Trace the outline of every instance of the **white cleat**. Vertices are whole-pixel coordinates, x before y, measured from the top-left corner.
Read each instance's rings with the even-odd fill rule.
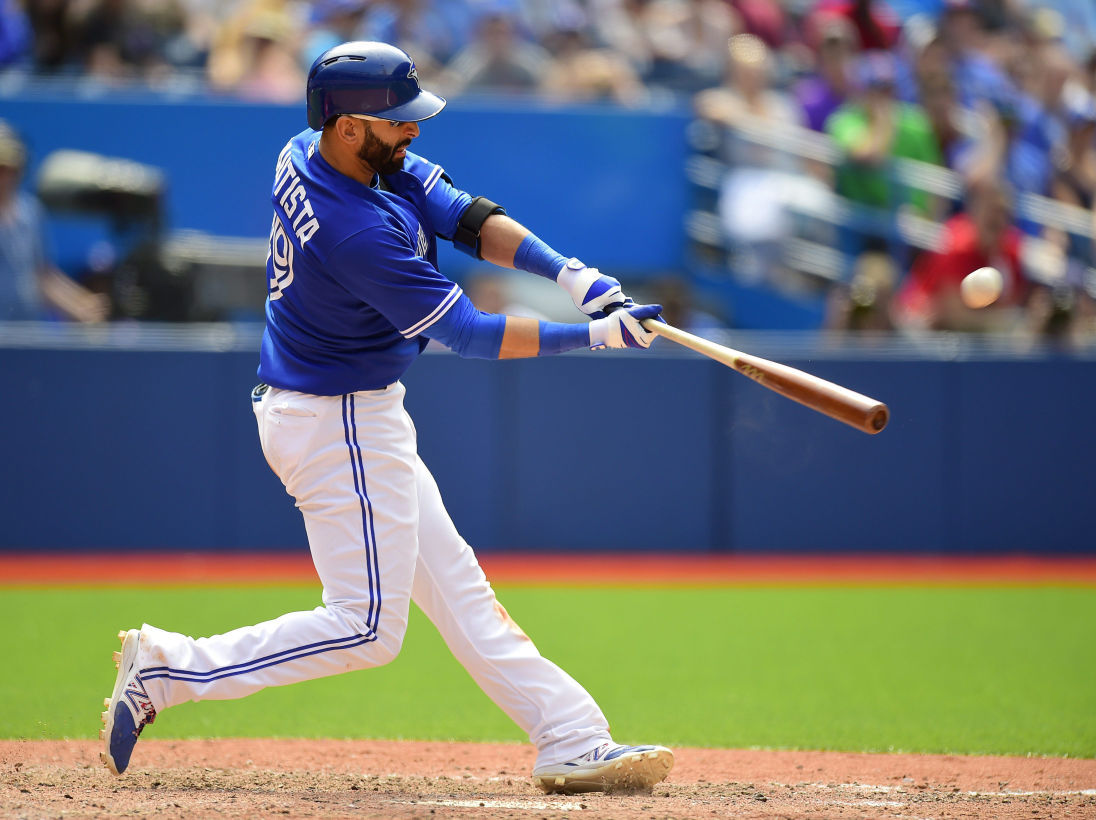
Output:
[[[133,748],[144,726],[154,721],[156,714],[137,667],[137,660],[140,632],[135,629],[119,632],[119,638],[122,642],[122,651],[113,653],[114,662],[118,671],[112,696],[103,700],[107,710],[100,715],[105,726],[98,735],[104,743],[100,758],[112,773],[120,776],[128,767]]]
[[[533,779],[544,792],[568,794],[601,791],[637,791],[648,790],[667,776],[674,765],[673,751],[663,746],[627,746],[609,742],[573,760],[533,770]]]

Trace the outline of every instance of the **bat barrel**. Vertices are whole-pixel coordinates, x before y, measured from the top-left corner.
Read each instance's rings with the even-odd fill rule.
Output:
[[[660,322],[644,320],[643,325],[647,329],[723,364],[750,378],[763,386],[810,408],[872,435],[882,432],[889,420],[889,410],[884,403],[820,378],[788,366],[728,348]]]
[[[825,405],[816,406],[814,402],[792,395],[784,394],[791,398],[871,435],[881,432],[886,426],[889,420],[889,408],[884,404],[875,400],[859,394],[852,394],[859,399],[864,399],[864,402],[857,401],[841,402],[838,407],[833,407],[831,412]]]
[[[786,365],[759,358],[750,354],[737,352],[730,367],[768,388],[786,397],[871,435],[881,432],[889,421],[889,410],[884,403],[844,387]]]

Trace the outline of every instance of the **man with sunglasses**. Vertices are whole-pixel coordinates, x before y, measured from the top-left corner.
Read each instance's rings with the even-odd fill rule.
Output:
[[[388,663],[399,653],[412,599],[433,622],[457,658],[488,695],[528,734],[538,751],[533,778],[545,791],[566,792],[648,788],[669,774],[674,754],[662,746],[625,746],[614,742],[599,706],[575,680],[543,656],[499,604],[475,557],[444,509],[437,486],[416,451],[415,427],[403,407],[404,386],[398,380],[432,338],[466,357],[501,359],[555,354],[582,347],[647,348],[654,337],[640,322],[657,317],[659,305],[636,306],[622,291],[618,281],[556,252],[488,200],[458,190],[441,167],[407,150],[424,121],[440,113],[446,101],[420,88],[413,61],[405,52],[383,43],[351,42],[328,50],[313,63],[307,85],[308,129],[290,140],[278,158],[272,192],[274,210],[267,266],[269,291],[254,408],[264,455],[302,511],[314,562],[323,586],[323,606],[209,638],[195,639],[147,625],[123,633],[115,690],[104,713],[104,763],[118,775],[126,769],[139,731],[165,708],[190,700],[239,698],[259,689]],[[565,324],[479,312],[437,266],[437,237],[480,259],[537,273],[557,281],[593,321]]]

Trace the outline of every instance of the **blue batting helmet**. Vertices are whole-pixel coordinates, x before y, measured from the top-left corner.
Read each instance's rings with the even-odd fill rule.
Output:
[[[308,125],[314,130],[320,130],[331,117],[342,114],[362,114],[402,122],[425,120],[438,114],[447,103],[443,98],[420,88],[414,62],[410,56],[399,48],[380,42],[357,41],[342,44],[326,51],[315,60],[309,72],[307,86],[307,109]]]

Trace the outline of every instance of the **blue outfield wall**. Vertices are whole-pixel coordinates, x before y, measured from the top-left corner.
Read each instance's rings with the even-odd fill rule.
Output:
[[[426,354],[407,373],[408,405],[419,431],[420,451],[438,480],[455,523],[477,549],[742,551],[1093,552],[1090,475],[1096,459],[1096,428],[1086,417],[1096,401],[1093,361],[1071,357],[956,361],[854,357],[783,360],[889,402],[894,416],[887,430],[870,437],[794,404],[705,359],[650,353],[577,353],[553,359],[501,362],[466,361],[449,354]],[[253,352],[158,352],[0,348],[0,371],[8,388],[3,406],[5,468],[0,483],[3,506],[0,548],[58,550],[141,548],[252,550],[304,547],[300,516],[261,456],[248,395],[255,381]]]
[[[440,116],[425,122],[412,149],[442,165],[457,185],[472,194],[488,196],[566,255],[575,255],[624,275],[641,275],[679,266],[684,252],[683,214],[688,210],[685,174],[687,110],[636,110],[602,105],[564,106],[525,100],[460,98],[451,102]],[[207,97],[175,98],[123,91],[91,97],[53,92],[6,94],[0,88],[0,116],[13,124],[27,140],[32,155],[27,180],[32,182],[43,159],[53,150],[74,149],[129,159],[160,168],[165,173],[167,227],[225,235],[266,237],[272,214],[269,199],[276,157],[290,137],[306,128],[304,105],[255,104]],[[442,270],[456,277],[475,262],[442,242]]]

